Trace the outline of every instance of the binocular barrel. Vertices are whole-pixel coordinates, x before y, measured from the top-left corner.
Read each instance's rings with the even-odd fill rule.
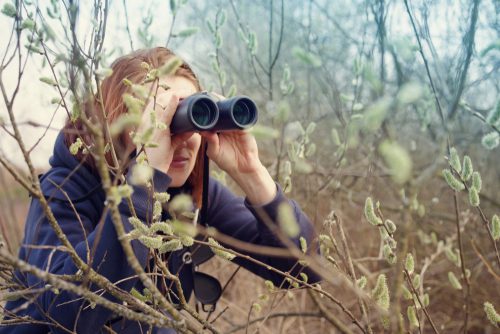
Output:
[[[198,93],[185,98],[179,105],[173,117],[170,127],[171,133],[175,134],[192,131],[212,131],[239,130],[248,128],[254,125],[257,121],[258,112],[256,105],[250,98],[243,96],[238,96],[218,102],[205,93]]]

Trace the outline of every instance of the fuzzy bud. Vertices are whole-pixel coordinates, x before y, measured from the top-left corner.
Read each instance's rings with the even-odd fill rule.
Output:
[[[357,288],[364,289],[366,286],[367,282],[367,278],[365,276],[361,276],[360,278],[356,280],[356,285],[359,287]]]
[[[491,232],[494,240],[496,240],[500,239],[500,219],[496,214],[492,217],[491,224]]]
[[[472,188],[469,188],[469,201],[471,205],[471,206],[475,207],[479,206],[480,202],[478,191],[474,187],[470,187]]]
[[[387,284],[386,278],[385,274],[380,274],[377,279],[376,285],[372,291],[372,297],[382,309],[387,310],[389,309],[390,302],[389,291]]]
[[[482,186],[482,180],[480,175],[479,172],[475,171],[472,175],[472,187],[476,189],[477,193],[480,193]]]
[[[402,290],[403,298],[406,300],[411,300],[413,297],[412,292],[407,288],[405,284],[402,285]]]
[[[367,219],[372,225],[377,226],[382,224],[382,220],[376,215],[371,197],[367,197],[365,203],[364,211],[366,219]]]
[[[70,145],[69,150],[72,155],[76,155],[83,145],[83,144],[82,140],[78,137],[75,142]]]
[[[472,161],[471,160],[469,156],[465,155],[463,159],[463,166],[461,174],[461,177],[463,181],[468,181],[472,175],[473,171]]]
[[[164,233],[166,235],[173,235],[173,230],[171,225],[165,222],[154,222],[149,229],[149,233],[154,234],[160,231]]]
[[[307,253],[307,248],[308,248],[306,239],[305,238],[301,236],[299,239],[300,243],[300,247],[303,253]]]
[[[129,221],[132,226],[143,233],[147,233],[148,231],[148,229],[146,225],[140,220],[136,217],[129,217],[128,221]]]
[[[179,237],[179,238],[181,242],[184,246],[189,247],[193,245],[194,241],[194,240],[191,236],[187,235],[183,235]]]
[[[391,220],[387,219],[385,222],[385,225],[389,233],[393,234],[396,230],[396,226],[394,222]]]
[[[162,203],[168,202],[170,199],[170,194],[166,192],[156,192],[154,195],[155,200],[156,200]]]
[[[443,176],[448,184],[452,189],[456,191],[460,191],[464,189],[465,187],[463,183],[457,179],[455,177],[451,172],[450,170],[446,169],[445,168],[442,172]]]
[[[492,303],[488,302],[485,302],[484,305],[484,310],[486,314],[488,319],[494,326],[499,327],[500,327],[500,316],[496,311]]]
[[[416,310],[414,306],[409,306],[407,309],[407,315],[410,325],[410,327],[418,327],[420,326],[416,314]]]
[[[454,288],[458,290],[462,290],[462,288],[461,284],[453,272],[449,271],[451,272],[448,272],[448,278],[451,284]]]
[[[461,166],[460,159],[457,152],[455,148],[451,148],[450,150],[449,163],[452,168],[457,172],[460,173],[461,171]]]
[[[141,243],[149,248],[157,249],[161,247],[163,242],[162,237],[160,236],[155,237],[151,237],[143,235],[144,236],[140,236],[138,239]]]
[[[412,274],[414,270],[414,259],[411,253],[408,253],[406,257],[405,264],[405,269],[409,272],[407,273]]]
[[[158,249],[160,254],[176,251],[182,249],[183,246],[182,245],[181,241],[178,239],[172,239],[162,244],[160,248]]]
[[[211,246],[211,250],[218,256],[222,258],[230,261],[234,259],[235,257],[235,255],[225,250],[224,249],[217,241],[212,238],[209,238],[208,241]]]

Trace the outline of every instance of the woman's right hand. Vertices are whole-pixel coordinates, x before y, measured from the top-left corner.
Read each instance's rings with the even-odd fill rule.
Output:
[[[180,100],[178,96],[168,91],[158,92],[156,99],[152,98],[146,107],[142,118],[142,122],[136,133],[142,134],[155,124],[151,124],[151,113],[154,112],[156,117],[157,122],[163,122],[166,126],[164,129],[154,128],[152,136],[150,141],[157,144],[157,147],[145,147],[144,150],[147,156],[148,160],[150,166],[166,174],[172,161],[174,152],[178,146],[188,138],[192,134],[184,134],[172,136],[170,130],[170,125]]]

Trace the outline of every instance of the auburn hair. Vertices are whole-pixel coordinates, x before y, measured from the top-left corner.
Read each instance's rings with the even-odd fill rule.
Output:
[[[156,47],[154,48],[138,50],[117,59],[111,65],[112,73],[101,82],[98,93],[88,98],[80,108],[87,118],[93,122],[99,122],[103,125],[105,121],[110,125],[118,119],[121,115],[126,114],[128,110],[121,97],[126,93],[131,93],[129,84],[124,83],[124,78],[135,84],[143,82],[148,72],[147,68],[143,63],[148,63],[150,68],[158,68],[172,58],[177,56],[170,50],[164,47]],[[206,143],[203,137],[201,145],[197,155],[195,165],[187,181],[192,190],[192,195],[197,207],[201,207],[203,171],[203,160]],[[80,137],[87,146],[92,146],[93,140],[90,132],[86,127],[81,119],[73,120],[69,117],[63,129],[66,147],[68,147]],[[117,138],[105,137],[108,142],[112,140],[118,160],[126,161],[131,150],[132,141],[127,131],[123,131]],[[174,74],[189,79],[195,86],[197,90],[201,92],[201,86],[198,79],[188,64],[184,61]],[[84,154],[80,149],[75,157],[93,172],[97,173],[96,163],[91,154]],[[113,161],[111,152],[107,152],[105,157],[109,166],[116,167]]]

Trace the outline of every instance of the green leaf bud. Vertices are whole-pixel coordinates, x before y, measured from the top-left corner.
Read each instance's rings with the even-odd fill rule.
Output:
[[[144,164],[137,164],[132,167],[132,172],[130,178],[130,183],[134,185],[146,185],[152,177],[153,173],[153,171],[151,167]]]
[[[151,237],[143,235],[144,236],[140,236],[138,239],[141,243],[149,248],[157,249],[161,247],[163,242],[163,240],[161,236],[153,237]]]
[[[496,311],[492,303],[488,302],[485,302],[484,305],[484,310],[489,321],[495,326],[499,327],[500,325],[500,316]]]
[[[475,171],[472,175],[472,184],[471,186],[476,189],[477,193],[480,193],[482,186],[482,180],[480,175],[479,172]]]
[[[275,287],[272,281],[268,280],[265,280],[264,283],[269,292],[273,292],[275,289]]]
[[[448,272],[448,278],[450,282],[453,287],[454,288],[458,290],[462,290],[462,286],[461,284],[453,272],[449,271],[451,272]]]
[[[155,200],[156,200],[162,203],[168,202],[170,198],[170,194],[167,192],[155,192],[154,196]]]
[[[83,144],[83,143],[80,137],[78,137],[75,142],[70,145],[69,150],[72,155],[76,155],[81,148],[82,148]]]
[[[476,207],[479,206],[480,202],[480,200],[478,192],[475,187],[471,187],[470,189],[469,187],[469,201],[471,205],[472,206]]]
[[[416,314],[416,310],[414,306],[408,306],[407,311],[407,316],[409,321],[410,327],[418,327],[420,326]]]
[[[371,197],[367,197],[365,203],[364,211],[366,219],[372,224],[372,225],[377,226],[382,224],[382,220],[376,215]]]
[[[356,285],[359,287],[357,288],[364,289],[366,286],[367,282],[367,278],[365,276],[361,276],[360,278],[356,280]]]
[[[412,281],[412,285],[415,290],[417,290],[420,286],[421,282],[421,278],[419,274],[417,274],[413,276]]]
[[[405,284],[402,284],[402,290],[403,298],[406,300],[411,300],[413,297],[413,295],[411,291],[407,288]]]
[[[299,239],[300,243],[300,247],[303,253],[307,253],[307,248],[308,248],[307,244],[307,240],[303,237],[301,236]]]
[[[405,264],[405,268],[411,276],[412,272],[413,274],[414,268],[414,259],[411,253],[408,253],[406,257]]]
[[[178,239],[173,239],[166,242],[161,245],[158,250],[160,254],[176,251],[182,249],[183,246],[180,240]]]
[[[496,240],[500,239],[500,219],[496,214],[492,217],[491,224],[491,231],[493,239]]]
[[[140,220],[136,217],[129,217],[128,220],[133,227],[138,230],[145,234],[146,233],[148,232],[148,229],[146,225]]]
[[[427,293],[425,293],[422,297],[421,299],[424,307],[427,307],[429,305],[430,301],[429,294]]]
[[[460,173],[461,171],[461,164],[459,156],[456,149],[453,147],[450,149],[449,164],[457,173]]]
[[[473,171],[473,168],[471,159],[469,156],[465,155],[463,159],[463,166],[462,170],[461,177],[463,181],[468,181],[472,175]]]
[[[208,241],[211,246],[210,247],[213,252],[213,253],[222,258],[230,261],[237,257],[233,254],[225,250],[217,241],[210,237]]]
[[[394,222],[391,220],[387,219],[385,222],[385,225],[389,233],[393,234],[396,230],[396,226]]]
[[[260,313],[262,311],[262,307],[259,303],[255,302],[252,305],[252,311],[253,309],[256,313]]]
[[[188,247],[192,246],[194,244],[194,240],[191,236],[187,235],[181,235],[179,238],[184,247]]]
[[[376,285],[372,291],[372,298],[377,302],[378,306],[385,310],[388,310],[390,305],[390,301],[389,290],[388,288],[385,274],[380,274],[377,279]]]
[[[150,234],[154,234],[158,232],[161,232],[165,234],[166,235],[173,235],[173,230],[171,224],[169,224],[165,222],[155,222],[150,226],[149,231]]]
[[[454,177],[450,170],[446,169],[445,168],[442,172],[443,176],[448,184],[452,189],[456,191],[460,191],[464,189],[465,187],[463,183]]]

